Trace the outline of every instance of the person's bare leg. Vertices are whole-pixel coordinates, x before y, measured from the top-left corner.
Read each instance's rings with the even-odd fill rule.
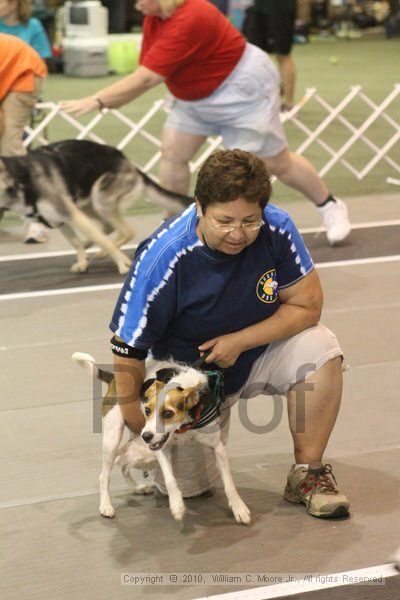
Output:
[[[283,101],[285,106],[290,107],[294,105],[294,94],[296,75],[296,70],[294,62],[291,55],[285,55],[277,54],[276,56],[278,63],[283,89]]]
[[[326,233],[329,243],[334,245],[343,241],[351,233],[351,227],[346,204],[341,200],[330,195],[326,186],[311,163],[303,157],[290,152],[286,148],[284,151],[272,158],[263,158],[270,173],[277,176],[283,183],[299,191],[315,204],[320,213],[326,228]]]
[[[284,183],[302,193],[317,206],[325,202],[329,194],[327,187],[311,163],[305,158],[286,149],[274,157],[263,158],[270,173],[274,175]]]
[[[342,391],[342,365],[341,356],[327,362],[304,382],[299,383],[292,387],[288,394],[288,406],[289,424],[294,443],[295,462],[299,464],[306,464],[316,461],[321,461],[325,449],[336,420],[340,406]]]
[[[341,357],[336,357],[326,363],[305,381],[295,385],[288,394],[288,404],[289,424],[294,443],[295,462],[288,473],[287,482],[284,492],[285,499],[296,504],[301,503],[306,506],[307,513],[320,518],[335,518],[348,516],[350,507],[349,500],[339,490],[330,464],[323,464],[322,458],[336,420],[341,402],[342,388],[342,374]]]
[[[162,134],[162,154],[160,168],[160,181],[162,186],[168,190],[183,194],[187,194],[190,186],[190,177],[189,162],[206,138],[205,136],[196,135],[169,128],[164,128]]]
[[[1,151],[4,156],[23,156],[27,153],[27,149],[23,146],[23,134],[24,128],[28,123],[30,118],[32,107],[34,106],[36,97],[33,93],[9,92],[6,96],[2,103],[3,127],[1,143]]]

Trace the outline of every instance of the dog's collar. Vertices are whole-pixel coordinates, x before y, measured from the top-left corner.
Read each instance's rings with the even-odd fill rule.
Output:
[[[211,423],[220,415],[220,408],[225,399],[223,375],[218,371],[206,371],[203,373],[207,376],[209,388],[206,394],[203,394],[199,401],[189,412],[190,415],[193,419],[190,423],[184,424],[174,433],[184,433],[189,430],[202,428]]]

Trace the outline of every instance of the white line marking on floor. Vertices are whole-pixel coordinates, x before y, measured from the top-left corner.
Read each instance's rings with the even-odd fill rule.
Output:
[[[372,310],[376,311],[380,310],[395,309],[400,307],[400,302],[395,302],[391,303],[387,303],[377,304],[369,306],[359,306],[361,305],[356,306],[335,308],[323,308],[323,314],[340,314],[352,312],[368,311]]]
[[[329,573],[331,580],[327,582],[317,581],[308,581],[300,580],[245,590],[209,596],[195,599],[198,600],[265,600],[296,595],[302,593],[342,586],[351,585],[350,582],[346,584],[346,578],[364,577],[366,578],[381,577],[386,578],[399,575],[393,564],[384,564],[376,566],[337,573]],[[377,585],[377,591],[381,588]]]
[[[82,344],[82,338],[78,339],[55,340],[51,340],[40,342],[35,342],[23,344],[17,344],[13,346],[0,346],[0,351],[18,350],[38,348],[52,346],[56,346],[74,344]],[[104,343],[104,336],[89,337],[84,338],[85,343],[94,342]]]
[[[55,296],[102,291],[114,290],[121,289],[123,282],[116,284],[106,284],[91,286],[85,286],[73,288],[69,288],[37,291],[33,292],[28,292],[8,294],[0,295],[0,300],[11,300],[35,298],[51,296]]]
[[[7,262],[36,259],[53,258],[57,257],[70,256],[76,256],[76,251],[72,249],[71,250],[67,249],[69,250],[65,250],[29,253],[0,256],[0,262]],[[138,244],[128,244],[121,247],[121,250],[133,250],[137,248]],[[86,254],[94,254],[100,250],[96,247],[92,247],[86,250]]]
[[[94,495],[98,495],[98,489],[94,489],[90,491],[73,492],[62,495],[52,495],[41,497],[29,499],[23,499],[0,503],[0,509],[16,508],[23,506],[27,506],[35,504],[65,500],[84,497]],[[113,488],[113,492],[124,492],[129,493],[129,489],[126,487]]]
[[[51,258],[76,255],[76,251],[72,249],[67,249],[65,250],[28,253],[0,256],[0,262],[8,262],[25,260]],[[365,222],[352,224],[352,230],[377,227],[396,226],[400,226],[400,220],[385,220],[383,221]],[[326,227],[318,227],[300,228],[299,230],[301,234],[314,233],[321,233],[326,231]],[[121,250],[135,250],[139,244],[129,244],[122,246]],[[94,247],[87,250],[87,254],[93,254],[98,251],[98,248]]]
[[[389,220],[370,222],[365,222],[352,224],[352,230],[371,228],[377,227],[396,226],[400,226],[400,220],[396,219],[397,220]],[[315,227],[303,228],[299,229],[301,234],[323,232],[327,231],[325,227],[319,226],[321,227]]]
[[[0,295],[0,301],[24,299],[75,294],[101,291],[120,290],[124,282],[113,284],[105,284],[90,286],[85,286],[72,288],[56,289],[42,290],[40,291],[5,294]],[[400,261],[400,255],[394,255],[392,256],[376,257],[360,259],[347,260],[319,263],[315,263],[316,268],[320,269],[351,266]]]
[[[366,258],[335,261],[318,263],[314,263],[317,269],[329,268],[338,267],[360,265],[400,261],[400,255],[392,255],[390,256],[374,257]]]
[[[399,358],[394,360],[382,361],[378,361],[367,363],[354,365],[350,365],[350,369],[355,369],[355,368],[359,369],[370,368],[378,367],[383,365],[386,366],[391,364],[396,365],[400,362]],[[397,368],[394,372],[398,372]]]

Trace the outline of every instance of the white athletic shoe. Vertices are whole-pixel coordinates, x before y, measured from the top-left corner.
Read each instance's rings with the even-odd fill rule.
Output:
[[[326,233],[328,240],[332,246],[344,240],[351,232],[351,225],[349,219],[347,207],[343,201],[335,197],[335,201],[329,201],[324,207],[316,207],[322,216],[325,225],[327,230]]]
[[[46,229],[44,225],[37,221],[32,220],[28,220],[27,225],[25,238],[23,243],[31,243],[29,244],[38,243],[42,243],[46,242],[48,238],[46,233]]]

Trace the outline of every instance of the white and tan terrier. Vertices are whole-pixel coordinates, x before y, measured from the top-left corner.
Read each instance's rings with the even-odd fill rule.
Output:
[[[149,372],[142,389],[141,409],[146,421],[140,435],[130,432],[130,439],[121,449],[119,448],[124,429],[126,425],[118,402],[114,374],[104,371],[96,366],[94,358],[87,354],[76,352],[72,358],[101,380],[107,383],[108,389],[103,401],[103,467],[99,478],[100,484],[100,505],[99,510],[102,516],[112,518],[115,514],[109,495],[110,475],[115,462],[119,463],[126,481],[135,494],[145,494],[153,492],[155,487],[136,483],[130,472],[131,467],[147,471],[156,467],[158,461],[163,475],[169,498],[170,511],[176,520],[181,521],[185,512],[185,504],[173,472],[170,449],[172,444],[189,443],[193,440],[214,449],[217,466],[223,482],[226,495],[236,521],[243,524],[249,524],[251,515],[249,510],[239,495],[234,483],[224,445],[221,440],[221,433],[216,421],[218,411],[211,399],[211,392],[207,375],[192,367],[172,362],[160,362]]]

